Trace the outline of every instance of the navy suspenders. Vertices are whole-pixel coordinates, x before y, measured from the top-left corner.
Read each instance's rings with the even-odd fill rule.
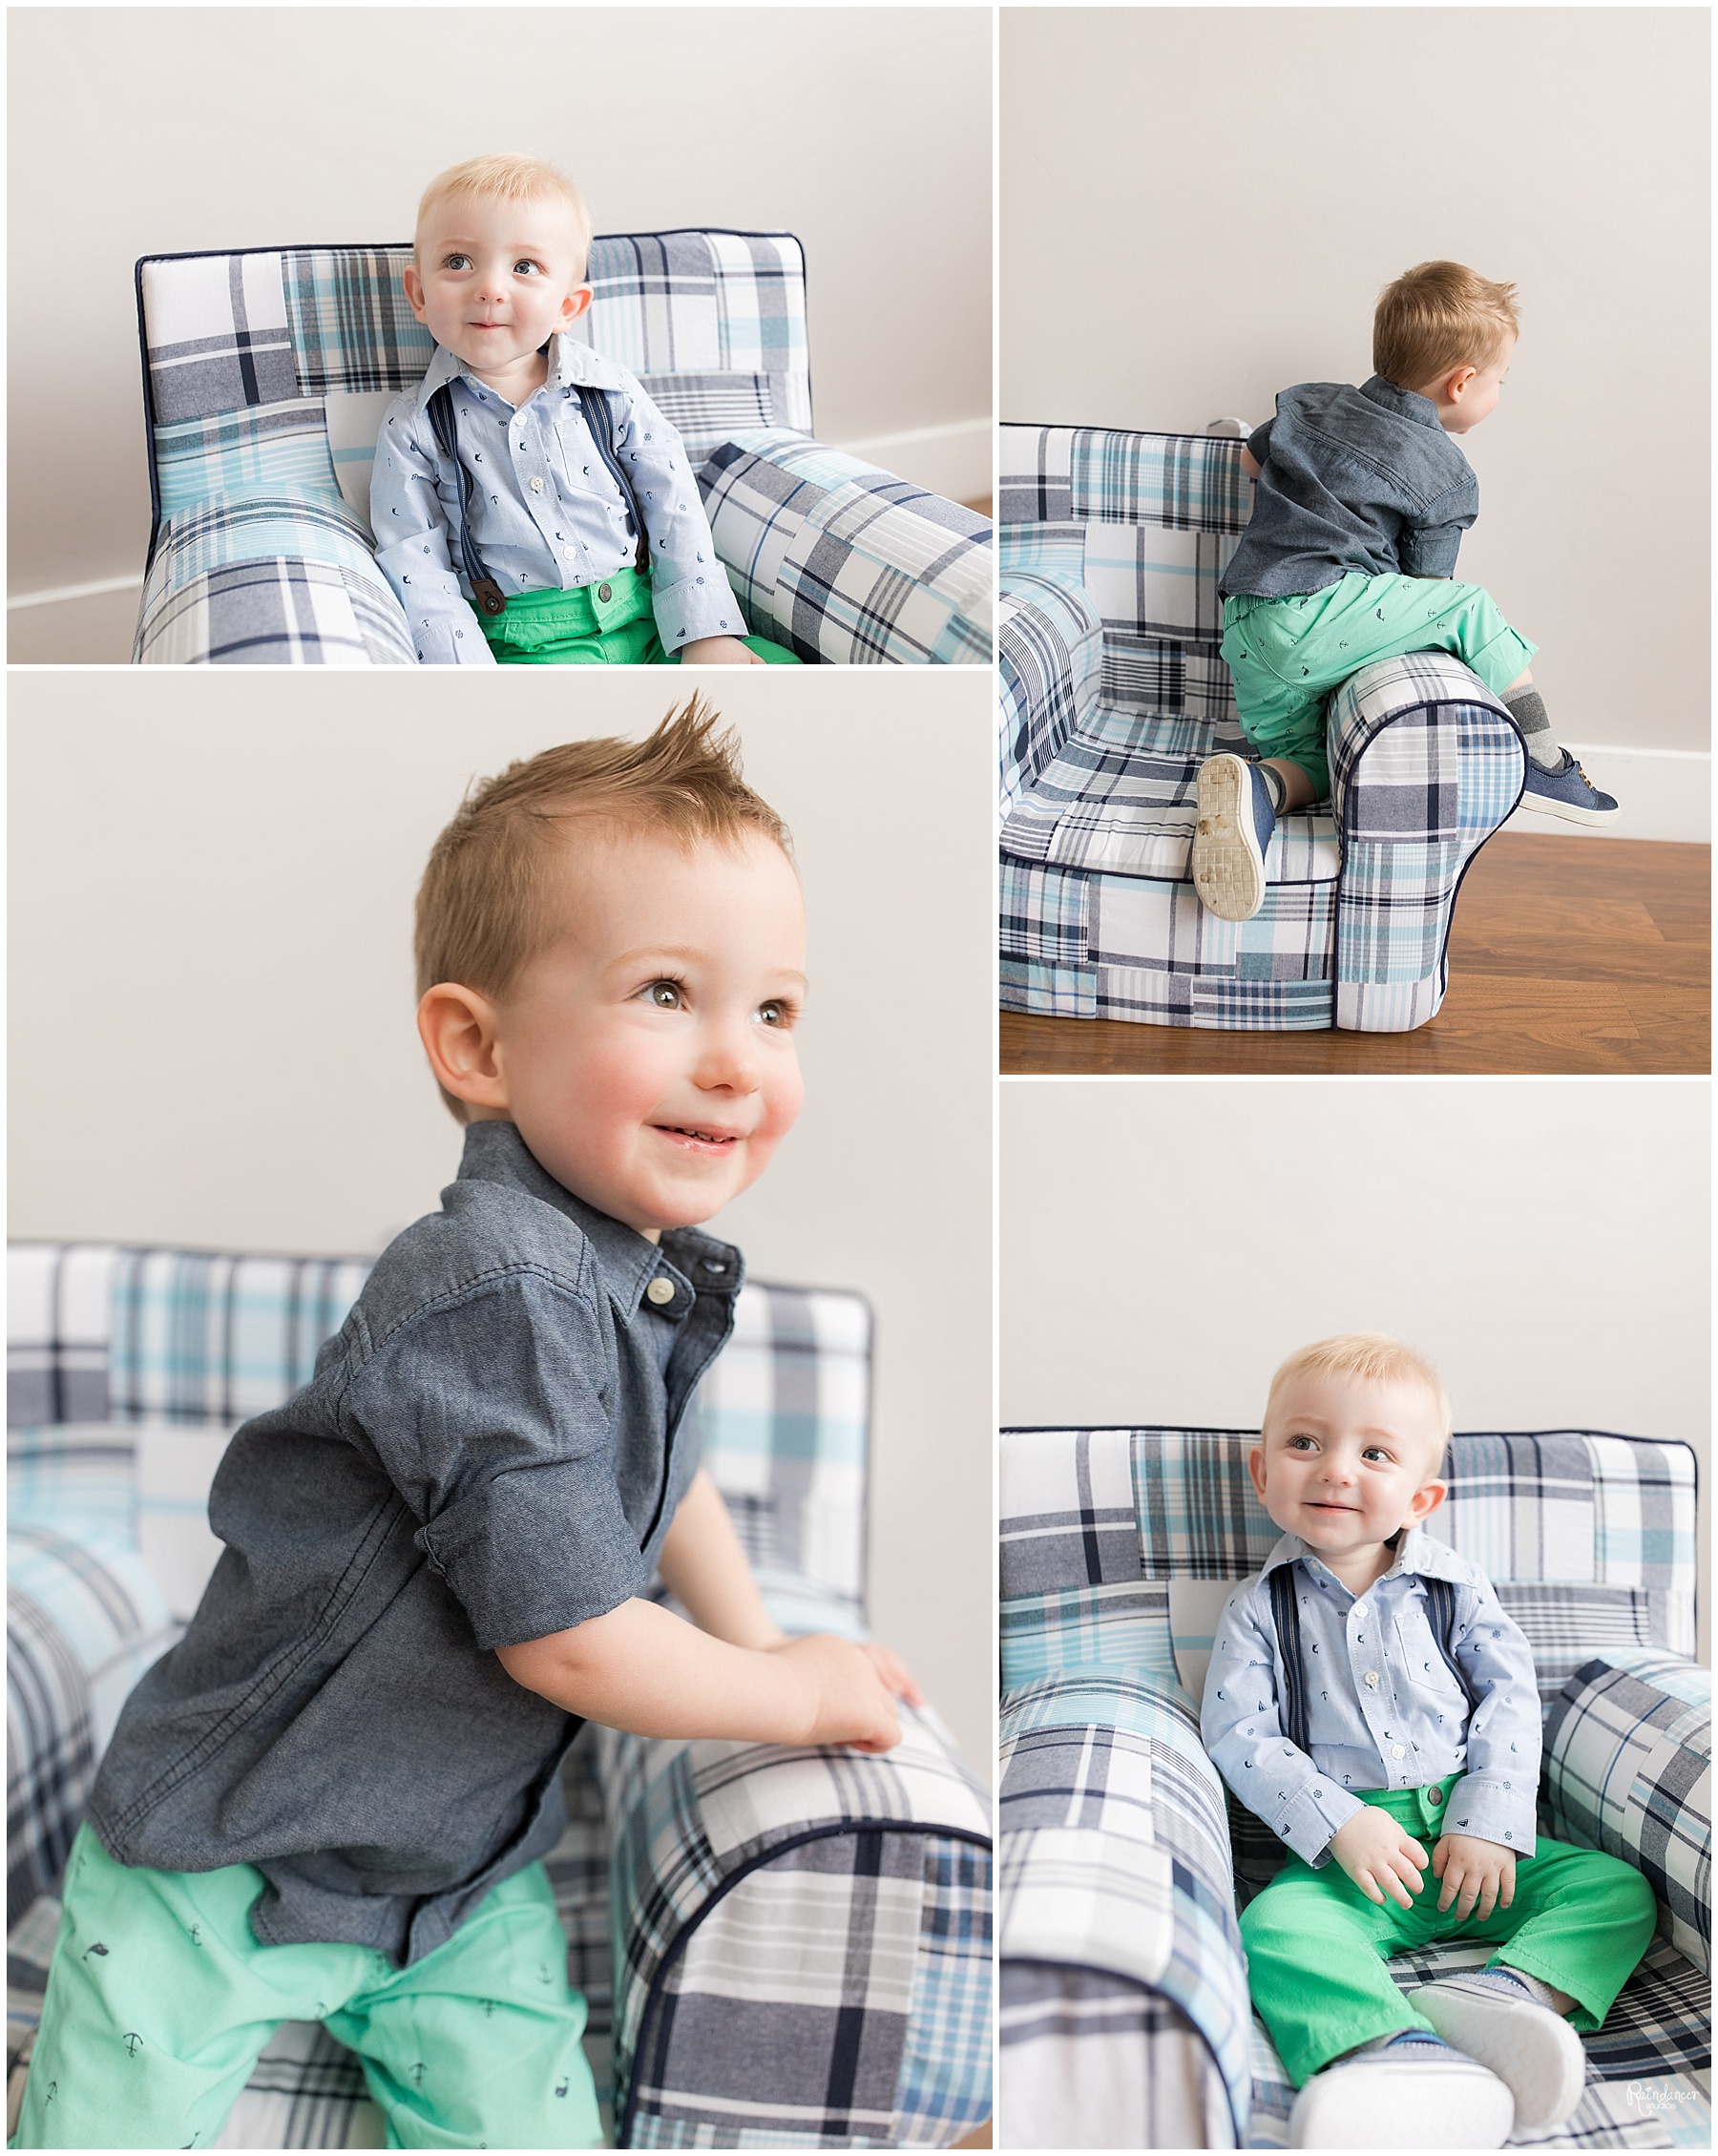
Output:
[[[1293,1577],[1294,1562],[1275,1566],[1267,1579],[1279,1650],[1279,1716],[1285,1736],[1301,1751],[1309,1752],[1308,1695]],[[1433,1634],[1472,1709],[1476,1702],[1472,1686],[1456,1660],[1453,1644],[1456,1615],[1456,1592],[1451,1581],[1417,1575],[1428,1601],[1428,1614]]]
[[[450,382],[442,384],[429,400],[427,408],[441,456],[451,462],[459,478],[460,505],[457,518],[460,563],[478,608],[487,616],[497,617],[505,610],[507,600],[497,581],[488,574],[471,534],[471,509],[475,480],[459,456]],[[650,563],[648,544],[635,493],[621,467],[614,443],[613,414],[606,393],[588,385],[575,385],[586,423],[603,464],[620,491],[626,509],[628,535],[635,541],[638,571],[647,575]]]

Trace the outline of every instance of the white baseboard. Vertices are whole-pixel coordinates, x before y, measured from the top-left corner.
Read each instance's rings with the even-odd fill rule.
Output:
[[[987,417],[831,445],[846,452],[879,466],[918,486],[959,503],[989,497],[993,491],[994,427]]]
[[[8,599],[6,659],[10,664],[122,664],[130,662],[143,582],[139,574],[14,596]]]
[[[1565,743],[1597,786],[1618,799],[1621,812],[1613,825],[1600,831],[1519,808],[1503,827],[1512,834],[1665,840],[1677,842],[1710,843],[1711,761],[1709,753],[1582,744]]]

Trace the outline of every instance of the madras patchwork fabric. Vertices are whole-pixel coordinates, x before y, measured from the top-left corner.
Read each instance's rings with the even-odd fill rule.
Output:
[[[1622,1857],[1641,1870],[1655,1889],[1669,1942],[1700,1971],[1710,1974],[1710,1672],[1682,1657],[1645,1652],[1585,1660],[1552,1705],[1546,1729],[1546,1777],[1555,1833]]]
[[[1042,951],[1029,890],[1004,888],[1002,1006],[1034,1013],[1242,1030],[1410,1030],[1435,1015],[1446,988],[1448,926],[1467,862],[1518,802],[1524,769],[1519,734],[1500,705],[1462,666],[1439,655],[1414,655],[1366,669],[1330,700],[1332,798],[1330,812],[1281,819],[1266,864],[1270,891],[1264,915],[1241,927],[1205,920],[1188,881],[1197,766],[1212,752],[1247,751],[1222,654],[1221,577],[1251,513],[1238,439],[1090,429],[1007,427],[1001,429],[1000,515],[1004,548],[1029,557],[1035,542],[1065,560],[1079,548],[1080,594],[1101,622],[1101,680],[1096,709],[1060,721],[1068,694],[1046,680],[1070,601],[1057,586],[1047,605],[1024,579],[1009,610],[1002,652],[1020,654],[1002,679],[1000,760],[1004,861],[1087,871],[1105,883],[1080,899],[1096,938],[1082,951]],[[1061,936],[1069,911],[1064,903],[1050,925]],[[1037,890],[1047,899],[1065,895],[1047,879]],[[1130,903],[1121,879],[1145,886]]]
[[[1245,1471],[1254,1433],[1162,1429],[1005,1431],[1000,1453],[1005,2046],[1016,1999],[1021,2047],[1005,2064],[1004,2145],[1023,2146],[1016,2120],[1059,2104],[1061,2145],[1115,2145],[1092,2122],[1138,2114],[1141,2058],[1115,2032],[1150,2033],[1150,2069],[1166,2077],[1163,2103],[1196,2107],[1205,2060],[1218,2061],[1244,2146],[1285,2146],[1291,2092],[1267,2039],[1249,2020],[1233,1908],[1281,1864],[1281,1844],[1224,1793],[1199,1745],[1197,1706],[1217,1618],[1231,1584],[1260,1568],[1278,1537]],[[1445,1469],[1451,1494],[1429,1524],[1487,1571],[1533,1645],[1547,1715],[1545,1832],[1608,1850],[1640,1867],[1661,1900],[1661,1937],[1587,2048],[1590,2085],[1574,2124],[1551,2146],[1704,2146],[1709,2025],[1701,1974],[1709,1964],[1709,1674],[1693,1664],[1695,1465],[1687,1446],[1576,1431],[1456,1435]],[[1405,1987],[1490,1951],[1442,1948],[1392,1964]],[[1184,2019],[1145,2016],[1130,2002],[1141,1991]],[[1020,1994],[1008,1990],[1016,1965],[1031,1974]]]
[[[1103,1972],[1012,1959],[1000,1967],[998,2114],[1007,2147],[1061,2147],[1076,2120],[1085,2146],[1109,2148],[1231,2148],[1237,2146],[1229,2100],[1209,2049],[1191,2021],[1173,2001],[1142,1985]]]
[[[993,628],[991,525],[982,516],[800,435],[772,429],[743,433],[723,445],[698,474],[712,533],[752,632],[781,642],[804,659],[842,663],[992,663]]]
[[[613,1850],[617,1960],[615,2054],[618,2141],[629,2146],[949,2144],[990,2112],[989,1822],[987,1802],[932,1714],[903,1709],[904,1743],[890,1755],[722,1743],[674,1744],[600,1731],[599,1759]]]
[[[998,528],[1000,596],[996,638],[1002,777],[1000,809],[1003,818],[1059,752],[1073,730],[1095,713],[1102,672],[1103,626],[1084,589],[1084,535],[1080,528],[1015,525]]]

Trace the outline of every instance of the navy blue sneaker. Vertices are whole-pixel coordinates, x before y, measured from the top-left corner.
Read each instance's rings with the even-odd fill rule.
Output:
[[[1612,824],[1621,813],[1617,800],[1594,787],[1576,760],[1564,749],[1561,765],[1555,771],[1546,770],[1528,758],[1525,790],[1519,807],[1583,826],[1603,827]]]
[[[1191,875],[1202,903],[1220,918],[1243,922],[1253,917],[1262,909],[1267,890],[1265,861],[1276,822],[1270,787],[1261,767],[1237,755],[1226,753],[1208,758],[1197,771],[1197,823],[1191,855]]]

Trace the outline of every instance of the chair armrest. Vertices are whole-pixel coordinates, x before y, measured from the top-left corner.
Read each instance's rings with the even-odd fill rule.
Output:
[[[1546,1729],[1543,1776],[1554,1834],[1620,1856],[1643,1873],[1652,1886],[1660,1907],[1660,1931],[1704,1973],[1710,1973],[1710,1671],[1674,1654],[1646,1651],[1608,1654],[1577,1669],[1550,1708]]]
[[[839,663],[993,663],[993,555],[987,519],[805,435],[778,428],[739,433],[716,451],[698,476],[716,546],[753,633],[773,638],[804,659]]]
[[[1193,1706],[1173,1685],[1110,1668],[1062,1668],[1019,1686],[1003,1699],[999,1957],[1004,1963],[1089,1971],[1160,1994],[1175,2005],[1206,2045],[1226,2087],[1236,2145],[1244,2141],[1250,2099],[1250,2007],[1237,1917],[1224,1787],[1201,1744]],[[1100,2118],[1115,2105],[1096,2052],[1091,2074],[1076,2077],[1074,2086],[1091,2091],[1093,2120],[1070,2120],[1061,2146],[1101,2146]]]
[[[1472,857],[1513,811],[1524,787],[1525,757],[1519,730],[1499,701],[1458,661],[1441,653],[1417,653],[1377,662],[1354,675],[1331,699],[1327,726],[1333,805],[1343,848],[1335,942],[1335,1024],[1341,1029],[1388,1032],[1413,1030],[1436,1015],[1447,986],[1447,942],[1457,890]]]
[[[160,534],[146,579],[133,661],[147,664],[311,664],[345,667],[417,664],[416,653],[404,611],[377,563],[364,526],[334,491],[218,496],[169,520]]]
[[[842,1749],[644,1739],[609,1729],[598,1732],[597,1769],[608,1824],[615,1936],[614,2077],[618,2146],[793,2138],[807,2146],[948,2145],[991,2114],[991,1847],[988,1799],[933,1712],[902,1709],[903,1744],[875,1758]],[[851,1632],[850,1619],[831,1596],[828,1629]],[[797,1619],[802,1625],[817,1590],[802,1581]]]
[[[1001,816],[1002,820],[1059,753],[1074,731],[1097,711],[1102,672],[1102,619],[1080,581],[1020,558],[1016,534],[1032,527],[1003,527],[997,644]]]

